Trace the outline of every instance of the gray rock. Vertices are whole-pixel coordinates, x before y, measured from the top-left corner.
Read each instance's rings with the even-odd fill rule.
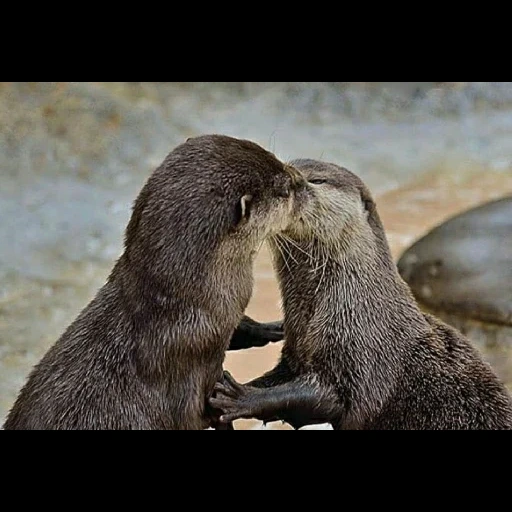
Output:
[[[406,250],[398,261],[399,272],[408,283],[419,302],[425,308],[459,329],[481,346],[490,361],[507,382],[512,382],[512,196],[489,202],[455,216],[432,230]]]

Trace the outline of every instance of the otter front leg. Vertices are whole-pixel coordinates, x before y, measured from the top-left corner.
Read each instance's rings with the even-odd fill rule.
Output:
[[[278,364],[273,369],[261,376],[245,384],[248,386],[259,388],[266,388],[284,384],[294,379],[295,376],[292,372],[285,357],[282,356]]]
[[[214,407],[223,411],[220,422],[229,422],[243,418],[255,418],[265,422],[284,420],[296,429],[306,425],[321,423],[332,422],[337,408],[335,400],[323,390],[322,391],[305,377],[298,377],[288,383],[266,388],[260,388],[239,384],[228,372],[224,372],[224,380],[215,385],[216,396],[210,399],[210,404]]]
[[[281,341],[284,336],[284,332],[283,321],[279,321],[267,323],[259,323],[247,316],[244,316],[232,337],[228,350],[237,350],[255,347],[262,347],[271,342]]]

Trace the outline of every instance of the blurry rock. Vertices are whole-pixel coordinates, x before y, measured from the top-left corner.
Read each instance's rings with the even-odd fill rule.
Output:
[[[116,182],[120,174],[132,171],[135,166],[139,172],[144,169],[147,156],[155,151],[159,151],[164,138],[165,119],[157,104],[118,94],[101,84],[90,83],[62,82],[4,83],[0,84],[0,142],[2,175],[20,178],[63,173],[70,177],[111,184]],[[166,140],[164,152],[175,142]]]
[[[56,280],[67,283],[76,281],[89,264],[103,263],[110,264],[120,251],[123,227],[127,221],[132,201],[157,160],[161,160],[172,145],[184,139],[178,128],[166,125],[165,115],[157,102],[142,101],[138,95],[118,94],[107,87],[93,83],[64,83],[50,82],[28,83],[0,83],[0,217],[8,220],[0,223],[0,240],[11,240],[0,250],[0,269],[42,280]],[[83,274],[89,282],[92,276]]]
[[[478,344],[489,361],[507,383],[512,383],[512,196],[487,203],[455,216],[431,231],[405,251],[398,263],[399,272],[408,283],[417,299],[423,307],[459,329]]]

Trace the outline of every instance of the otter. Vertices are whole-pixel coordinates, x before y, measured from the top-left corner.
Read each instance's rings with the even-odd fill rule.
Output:
[[[259,341],[262,331],[269,340],[279,335],[279,324],[260,325],[243,315],[252,293],[254,257],[265,238],[289,222],[296,190],[301,186],[300,174],[252,141],[214,134],[191,138],[174,149],[148,179],[135,202],[125,233],[124,250],[103,287],[31,371],[4,423],[4,430],[23,429],[123,429],[198,430],[210,427],[216,420],[207,402],[221,373],[226,348],[243,348]]]
[[[512,429],[512,400],[504,385],[466,337],[434,316],[421,311],[409,287],[401,277],[392,258],[382,223],[369,190],[356,175],[337,165],[301,158],[290,163],[308,179],[308,184],[296,197],[294,220],[283,233],[269,239],[283,300],[285,336],[281,359],[274,369],[246,385],[237,383],[227,371],[217,385],[210,404],[224,412],[219,421],[232,421],[239,418],[256,418],[264,421],[283,420],[298,428],[308,424],[329,422],[335,430],[436,429]]]

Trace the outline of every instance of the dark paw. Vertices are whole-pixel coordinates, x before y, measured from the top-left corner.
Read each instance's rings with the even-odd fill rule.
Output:
[[[222,423],[228,423],[237,419],[244,418],[251,418],[253,414],[247,400],[247,389],[244,385],[240,384],[233,378],[229,372],[225,371],[223,376],[223,380],[216,383],[214,389],[214,394],[209,401],[210,405],[216,409],[223,411],[218,420]]]
[[[272,322],[261,325],[264,329],[264,337],[270,342],[275,342],[282,341],[284,337],[284,323],[281,319],[281,321]]]
[[[246,349],[256,347],[263,347],[272,342],[281,341],[284,337],[284,325],[283,321],[278,321],[266,323],[260,323],[255,321],[249,317],[244,316],[238,327],[233,334],[228,349],[229,351]]]

